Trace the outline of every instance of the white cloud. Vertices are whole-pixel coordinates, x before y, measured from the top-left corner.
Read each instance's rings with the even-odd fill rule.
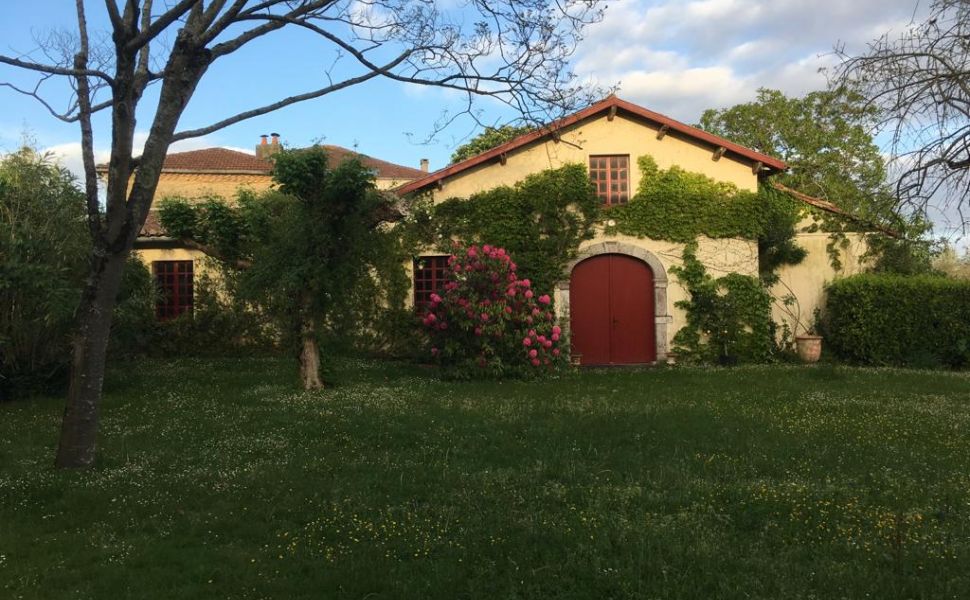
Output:
[[[796,96],[825,86],[826,80],[818,69],[834,65],[833,47],[841,43],[850,49],[861,48],[879,34],[907,27],[913,16],[912,0],[857,0],[850,2],[807,0],[695,0],[687,3],[677,0],[631,0],[608,7],[603,22],[591,26],[577,56],[576,71],[582,78],[591,78],[606,86],[620,82],[620,96],[685,121],[695,122],[703,109],[724,107],[753,99],[759,87],[775,88]]]
[[[82,182],[84,175],[81,142],[69,142],[49,146],[42,148],[41,152],[47,152],[55,156],[59,163],[73,173]],[[235,147],[219,144],[218,139],[206,136],[176,142],[170,146],[169,152],[180,152],[212,147],[223,147],[242,152],[253,153],[252,149]],[[148,137],[148,132],[136,132],[134,139],[134,156],[140,154]],[[95,162],[100,163],[108,161],[110,157],[110,149],[101,147],[95,149]]]

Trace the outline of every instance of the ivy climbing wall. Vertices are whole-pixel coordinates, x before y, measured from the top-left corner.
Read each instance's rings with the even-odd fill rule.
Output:
[[[511,186],[528,176],[545,170],[558,168],[569,163],[588,164],[589,155],[625,154],[631,157],[631,191],[637,189],[642,175],[633,165],[639,156],[651,156],[662,170],[676,165],[685,170],[703,174],[716,180],[734,184],[741,190],[756,191],[758,183],[749,163],[737,161],[727,155],[714,162],[711,147],[668,134],[657,140],[657,126],[619,113],[611,121],[605,113],[598,116],[559,131],[559,141],[548,137],[508,153],[504,166],[499,160],[481,165],[447,178],[441,189],[432,189],[432,198],[436,203],[454,197],[469,197],[477,193],[504,185]]]

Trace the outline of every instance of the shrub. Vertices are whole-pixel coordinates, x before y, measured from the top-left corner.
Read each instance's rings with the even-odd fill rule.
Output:
[[[240,299],[225,279],[219,280],[203,274],[194,283],[193,311],[167,321],[156,321],[154,328],[154,339],[148,353],[163,356],[244,356],[264,354],[276,349],[279,333],[269,322],[267,316],[253,306]]]
[[[449,258],[450,277],[441,296],[434,294],[422,321],[430,336],[432,356],[453,375],[464,377],[536,374],[556,368],[564,363],[562,332],[556,323],[550,295],[535,293],[528,279],[518,279],[515,263],[504,249],[487,245],[473,245]]]
[[[0,159],[0,399],[25,395],[34,391],[45,390],[64,384],[67,368],[73,319],[83,286],[90,243],[87,231],[85,201],[70,173],[55,163],[52,158],[26,147]]]
[[[122,281],[114,314],[109,345],[109,355],[111,359],[128,358],[146,353],[152,346],[157,336],[156,304],[158,297],[156,283],[148,267],[137,257],[131,256],[128,260],[122,277]]]
[[[112,359],[124,359],[141,356],[181,357],[188,356],[243,356],[264,354],[276,350],[280,334],[269,325],[268,319],[255,308],[239,299],[226,277],[216,278],[204,273],[194,281],[193,311],[173,319],[161,321],[156,318],[156,304],[159,294],[155,281],[146,265],[139,259],[132,257],[126,267],[113,320],[109,353]]]
[[[697,259],[697,242],[691,242],[684,249],[682,267],[672,267],[671,272],[677,276],[689,294],[689,299],[679,301],[674,305],[686,311],[687,323],[673,338],[674,350],[690,361],[732,364],[739,362],[769,362],[775,358],[777,348],[775,342],[776,326],[771,317],[772,298],[759,278],[733,273],[716,279],[708,274],[704,265]]]
[[[896,275],[862,274],[836,281],[827,287],[827,303],[822,323],[827,345],[836,356],[854,363],[873,365],[895,365],[965,367],[970,365],[970,282],[931,276],[908,277]]]

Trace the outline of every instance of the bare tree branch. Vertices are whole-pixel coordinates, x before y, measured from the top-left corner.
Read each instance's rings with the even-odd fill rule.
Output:
[[[49,112],[51,116],[63,122],[68,123],[78,122],[80,115],[76,101],[72,102],[68,109],[63,112],[59,112],[43,97],[39,94],[38,89],[39,84],[44,81],[43,78],[33,90],[29,90],[23,89],[13,84],[5,82],[0,82],[0,87],[5,87],[23,95],[30,97],[39,103]],[[106,108],[110,107],[111,103],[109,100],[90,106],[90,113],[96,113]]]
[[[175,133],[172,138],[173,142],[205,135],[242,121],[278,110],[284,107],[320,97],[363,82],[378,76],[397,65],[407,58],[407,51],[380,69],[367,72],[359,76],[342,81],[311,92],[289,97],[261,107],[242,112],[205,127]]]
[[[123,23],[121,15],[119,12],[114,0],[105,0],[105,5],[113,30],[119,30],[123,28]]]
[[[73,77],[82,76],[91,76],[100,78],[110,85],[114,84],[113,78],[106,73],[96,70],[87,69],[79,70],[76,68],[69,68],[58,66],[41,64],[22,60],[4,55],[0,55],[0,62],[9,65],[37,72]]]
[[[856,56],[848,55],[841,47],[835,50],[843,61],[836,73],[836,83],[857,88],[881,114],[880,126],[890,137],[890,151],[898,172],[895,189],[900,204],[924,214],[928,208],[959,209],[968,204],[967,196],[970,191],[970,42],[970,3],[965,0],[935,0],[930,4],[928,16],[921,22],[913,22],[897,36],[887,34],[870,43],[866,51]]]
[[[170,8],[160,16],[147,28],[142,28],[141,32],[127,43],[126,49],[129,51],[136,51],[153,40],[173,23],[184,16],[191,9],[201,4],[202,0],[181,0],[176,5]],[[113,0],[106,0],[110,2]]]
[[[81,138],[82,156],[85,172],[85,190],[88,224],[91,235],[96,244],[101,237],[102,223],[100,208],[98,202],[98,189],[96,168],[94,156],[94,138],[92,122],[92,108],[90,100],[90,90],[87,75],[78,75],[77,80],[77,101],[79,109],[78,116],[81,127]],[[87,67],[89,44],[86,18],[83,0],[76,0],[77,20],[80,39],[80,48],[74,60],[75,68],[83,72]]]
[[[231,53],[253,40],[269,33],[280,29],[286,25],[286,21],[282,22],[270,21],[245,32],[233,39],[216,45],[212,50],[213,57],[217,58]],[[333,0],[311,0],[286,14],[286,18],[291,22],[321,9],[333,3]],[[206,42],[213,40],[223,30],[213,27],[204,38]],[[233,23],[241,22],[241,19],[235,18],[226,23],[226,26]],[[271,2],[264,2],[263,5],[271,5]]]

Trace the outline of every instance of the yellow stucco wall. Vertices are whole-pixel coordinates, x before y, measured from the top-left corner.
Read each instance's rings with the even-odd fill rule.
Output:
[[[175,196],[191,199],[212,196],[219,196],[231,200],[240,189],[248,189],[258,193],[273,187],[272,177],[266,174],[185,173],[162,172],[154,199],[159,200],[166,197]],[[392,189],[407,183],[408,179],[384,178],[377,178],[375,184],[378,190]]]
[[[413,180],[410,179],[389,178],[377,178],[375,181],[376,188],[379,190],[390,190],[401,186]]]
[[[178,261],[193,260],[194,277],[198,277],[203,274],[214,275],[218,272],[210,268],[207,258],[202,252],[181,248],[166,248],[162,249],[154,248],[137,248],[133,251],[137,257],[144,262],[149,269],[151,269],[151,264],[156,261]]]
[[[263,191],[271,187],[272,181],[270,175],[252,174],[187,173],[169,173],[163,172],[159,179],[159,183],[155,195],[155,201],[172,196],[177,196],[191,199],[209,196],[218,196],[228,199],[232,199],[241,188],[247,188],[257,192]]]
[[[863,258],[868,248],[864,233],[845,233],[846,247],[838,246],[842,267],[838,271],[833,267],[827,248],[831,239],[829,233],[799,233],[796,238],[797,244],[807,251],[807,257],[798,265],[784,266],[779,269],[779,282],[771,291],[776,300],[773,310],[773,316],[778,325],[787,324],[794,335],[803,334],[814,325],[814,311],[824,306],[824,286],[834,280],[863,272],[867,266]],[[784,304],[782,299],[792,294],[796,300],[790,307]]]
[[[641,178],[636,162],[638,157],[649,154],[662,169],[677,166],[689,171],[702,173],[716,180],[730,182],[742,189],[757,191],[758,181],[749,163],[725,156],[717,161],[712,160],[712,149],[706,146],[669,135],[657,141],[657,128],[647,122],[617,114],[612,122],[604,115],[576,124],[562,132],[561,141],[541,141],[509,153],[504,166],[495,160],[446,179],[441,189],[431,188],[432,199],[437,202],[454,197],[464,197],[502,185],[511,185],[531,174],[570,163],[588,164],[589,155],[608,154],[629,154],[631,194],[635,192]],[[824,285],[837,278],[858,273],[866,268],[862,258],[867,249],[863,234],[847,234],[848,246],[840,249],[842,268],[837,270],[832,267],[827,248],[830,238],[827,233],[800,233],[796,241],[808,251],[802,264],[780,268],[780,282],[771,290],[777,300],[773,312],[776,322],[787,325],[797,335],[813,324],[815,310],[824,305]],[[606,235],[601,228],[595,238],[582,244],[579,251],[607,242],[626,244],[647,251],[658,260],[667,274],[666,313],[667,319],[666,346],[669,350],[672,338],[686,323],[685,313],[673,305],[688,297],[675,277],[669,274],[669,267],[682,264],[683,244],[619,235]],[[739,239],[714,240],[702,236],[699,240],[698,256],[713,277],[733,272],[756,276],[758,265],[757,242]],[[568,291],[556,289],[556,305],[568,323]],[[784,305],[783,299],[791,294],[797,300],[789,306]],[[813,220],[807,219],[799,228],[811,226]]]
[[[669,133],[661,140],[657,139],[657,128],[645,121],[619,114],[611,122],[605,113],[562,130],[560,142],[546,139],[508,153],[506,164],[502,165],[496,160],[473,168],[445,179],[441,191],[432,186],[432,198],[436,203],[452,197],[464,197],[502,185],[511,185],[531,174],[570,163],[588,164],[589,155],[616,154],[628,154],[630,158],[630,194],[635,193],[641,177],[636,161],[639,156],[648,155],[655,159],[659,167],[664,169],[675,165],[690,171],[702,173],[716,180],[734,183],[741,189],[757,191],[757,179],[750,164],[725,156],[716,161],[712,160],[713,149],[706,145],[685,140]]]

